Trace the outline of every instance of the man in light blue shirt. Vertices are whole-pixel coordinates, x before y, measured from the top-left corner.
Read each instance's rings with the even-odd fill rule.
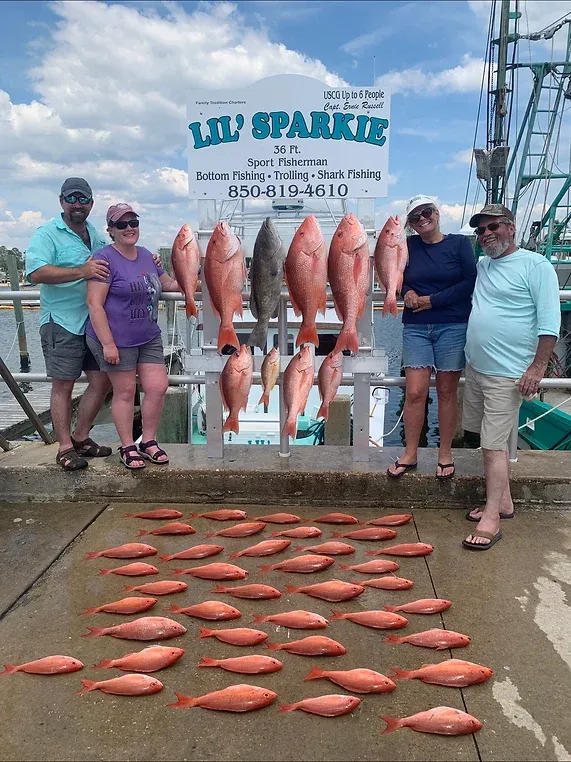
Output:
[[[33,235],[26,251],[26,276],[30,282],[40,284],[40,336],[48,375],[52,377],[51,412],[54,431],[59,444],[56,461],[65,470],[74,471],[88,466],[86,456],[104,457],[111,454],[111,448],[97,445],[89,436],[89,431],[110,387],[107,374],[100,371],[85,342],[85,325],[89,316],[86,302],[87,282],[90,278],[104,280],[108,274],[107,264],[92,259],[92,254],[108,243],[86,219],[93,208],[93,195],[89,184],[82,178],[68,178],[62,185],[60,196],[62,214],[39,227]],[[82,371],[86,372],[89,384],[81,399],[73,438],[71,434],[71,404],[73,388]]]
[[[508,441],[523,397],[536,394],[559,336],[560,320],[559,284],[554,268],[542,255],[518,247],[515,243],[515,226],[513,214],[502,204],[489,204],[471,218],[470,225],[474,227],[485,257],[478,262],[472,309],[468,324],[465,352],[466,358],[463,422],[464,430],[480,432],[486,482],[486,504],[484,508],[467,512],[466,519],[479,523],[476,528],[463,542],[464,546],[476,550],[487,550],[501,538],[500,520],[514,517],[514,507],[510,492]]]

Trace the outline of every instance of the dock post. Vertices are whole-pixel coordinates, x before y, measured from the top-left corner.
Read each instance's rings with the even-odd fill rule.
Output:
[[[27,343],[22,304],[20,300],[13,300],[13,306],[17,329],[20,359],[20,371],[24,373],[30,371],[30,361],[27,347]],[[16,256],[12,251],[8,251],[6,257],[10,281],[11,290],[16,291],[20,290],[18,269]]]

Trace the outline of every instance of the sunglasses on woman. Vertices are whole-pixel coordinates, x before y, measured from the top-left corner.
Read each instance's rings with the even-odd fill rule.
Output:
[[[117,228],[119,230],[125,230],[128,226],[132,228],[139,228],[139,219],[133,219],[127,221],[109,222],[109,226]]]
[[[87,205],[93,201],[91,197],[80,194],[68,194],[70,195],[63,196],[63,200],[68,204],[73,204],[78,202],[82,205]]]
[[[492,222],[487,225],[483,226],[478,226],[475,230],[475,235],[480,236],[487,230],[494,232],[498,230],[501,224],[506,224],[504,220],[500,222]]]
[[[422,218],[426,219],[430,219],[432,215],[435,210],[432,208],[427,208],[422,210],[419,214],[413,214],[408,216],[408,222],[414,224],[418,223]]]

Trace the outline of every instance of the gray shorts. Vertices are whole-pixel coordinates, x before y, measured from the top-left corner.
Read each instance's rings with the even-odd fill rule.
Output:
[[[146,363],[159,364],[164,364],[164,356],[162,340],[160,335],[143,345],[131,347],[118,347],[119,355],[119,364],[113,365],[106,362],[103,355],[103,348],[100,342],[88,334],[86,336],[87,345],[98,363],[99,369],[108,373],[111,372],[135,370],[138,364]]]
[[[41,344],[45,360],[47,375],[56,380],[64,381],[75,380],[81,375],[82,371],[99,371],[99,366],[91,351],[87,348],[85,334],[78,335],[70,332],[50,319],[51,320],[40,327]]]

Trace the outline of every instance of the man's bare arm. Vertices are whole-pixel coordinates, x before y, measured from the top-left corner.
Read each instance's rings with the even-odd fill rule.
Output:
[[[103,280],[109,275],[109,270],[108,266],[105,262],[89,259],[83,266],[71,268],[67,267],[59,267],[51,265],[43,265],[31,273],[29,277],[31,282],[37,284],[63,284],[83,279],[88,280],[92,278]]]

